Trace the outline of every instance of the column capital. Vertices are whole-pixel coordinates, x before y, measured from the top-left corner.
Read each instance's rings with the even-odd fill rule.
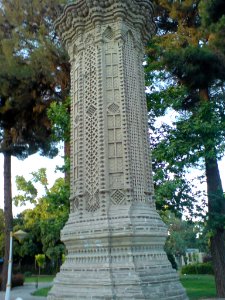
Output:
[[[64,10],[62,15],[55,21],[55,27],[58,33],[65,44],[75,36],[77,35],[79,31],[96,28],[99,24],[106,24],[113,23],[116,21],[123,21],[129,24],[133,27],[139,29],[142,36],[143,41],[147,41],[155,33],[156,27],[153,21],[153,12],[154,10],[152,0],[81,0],[77,0],[76,3],[67,5]]]

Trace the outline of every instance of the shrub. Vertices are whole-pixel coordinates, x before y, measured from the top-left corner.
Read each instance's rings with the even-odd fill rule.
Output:
[[[31,277],[32,276],[32,272],[28,271],[25,271],[24,274],[25,277]]]
[[[12,279],[10,280],[12,280],[11,284],[12,288],[15,287],[19,286],[23,286],[25,280],[24,279],[24,275],[22,274],[14,274],[16,275],[12,275]],[[0,275],[0,288],[2,283],[2,278]]]
[[[13,275],[12,278],[12,287],[23,286],[24,282],[25,278],[24,280],[24,275],[22,274],[15,274],[17,275]]]
[[[211,261],[206,263],[196,263],[187,265],[182,267],[181,272],[183,274],[214,274],[214,273]]]

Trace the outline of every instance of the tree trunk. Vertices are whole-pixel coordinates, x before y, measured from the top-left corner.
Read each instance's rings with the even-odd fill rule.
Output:
[[[217,230],[216,234],[212,237],[211,238],[210,243],[211,241],[211,252],[213,259],[213,265],[215,274],[215,278],[217,295],[218,298],[225,298],[225,251],[225,244],[224,246],[225,237],[224,230],[221,232]]]
[[[217,160],[215,144],[214,146],[212,142],[210,145],[206,143],[205,146],[205,165],[206,173],[207,189],[208,199],[209,227],[212,232],[212,235],[210,239],[210,248],[213,262],[213,266],[215,275],[215,281],[216,285],[217,297],[221,298],[225,298],[225,231],[224,227],[225,209],[225,199]],[[210,99],[208,89],[202,89],[199,93],[200,97],[203,102],[210,102]],[[210,110],[207,117],[210,118]]]
[[[215,275],[215,277],[217,296],[220,298],[225,298],[225,232],[224,227],[225,205],[225,199],[223,193],[221,181],[218,166],[216,159],[206,159],[206,176],[207,182],[208,202],[209,220],[209,224],[212,230],[213,234],[210,240],[210,247]]]
[[[12,199],[11,178],[11,155],[5,151],[4,156],[4,208],[5,230],[5,246],[4,259],[2,271],[2,284],[1,289],[5,291],[6,289],[7,280],[8,266],[9,255],[10,239],[10,231],[12,230],[13,226],[12,204]]]

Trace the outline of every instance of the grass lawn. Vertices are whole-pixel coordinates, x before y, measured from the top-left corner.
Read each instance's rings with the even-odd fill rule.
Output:
[[[52,282],[55,276],[53,275],[40,275],[42,276],[38,276],[38,282]],[[36,282],[37,280],[37,275],[33,275],[30,277],[25,277],[25,282],[27,283]]]
[[[51,288],[52,287],[47,287],[39,289],[32,293],[33,296],[36,296],[47,297],[47,295],[49,291]]]
[[[214,277],[211,275],[182,275],[181,277],[181,281],[183,285],[187,291],[188,296],[190,300],[198,300],[204,298],[211,298],[216,296]],[[47,287],[45,288],[41,288],[36,291],[31,295],[38,296],[47,297],[47,295],[51,287]],[[40,282],[50,282],[53,280],[54,276],[40,276],[39,281]],[[34,277],[29,277],[24,281],[29,282],[35,282],[36,280],[36,276],[32,276]]]
[[[214,276],[210,275],[182,275],[181,277],[181,281],[183,285],[186,289],[188,296],[190,300],[198,300],[204,298],[211,298],[216,296],[215,284],[214,280]]]
[[[51,288],[51,286],[47,287],[38,289],[31,294],[34,296],[38,296],[47,297],[48,293]],[[52,282],[55,276],[53,275],[42,275],[38,276],[38,282]],[[25,282],[28,283],[37,282],[37,275],[33,275],[30,277],[25,277]]]

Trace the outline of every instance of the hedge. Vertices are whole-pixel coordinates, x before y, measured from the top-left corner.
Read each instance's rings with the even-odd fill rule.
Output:
[[[214,274],[212,263],[213,262],[209,262],[205,263],[199,263],[189,264],[185,266],[182,267],[181,272],[183,274]]]
[[[25,279],[24,275],[22,274],[16,274],[12,276],[12,288],[18,286],[23,286]]]

